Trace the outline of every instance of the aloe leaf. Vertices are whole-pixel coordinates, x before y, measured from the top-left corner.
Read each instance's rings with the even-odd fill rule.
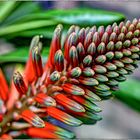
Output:
[[[26,37],[27,35],[27,37],[35,35],[37,31],[31,29],[37,29],[39,30],[39,34],[41,34],[45,35],[45,29],[44,32],[40,30],[43,27],[47,27],[48,33],[46,36],[46,37],[51,38],[53,33],[54,28],[52,29],[51,30],[52,25],[55,25],[61,23],[67,28],[71,25],[74,24],[81,26],[91,26],[95,25],[98,26],[102,25],[107,26],[105,25],[111,24],[116,21],[117,22],[124,20],[125,16],[119,13],[101,10],[85,9],[86,8],[82,9],[78,9],[62,10],[49,10],[45,12],[36,13],[23,16],[21,16],[21,20],[20,20],[14,24],[1,28],[0,29],[0,36],[6,35],[15,37],[18,35]],[[20,19],[20,15],[19,17],[16,19]],[[52,22],[51,23],[51,24],[48,23]],[[23,35],[22,33],[23,31]]]
[[[8,33],[8,35],[12,33],[15,33],[31,29],[39,28],[49,26],[55,25],[57,23],[55,21],[49,20],[39,20],[37,21],[32,21],[24,23],[11,25],[9,26],[0,28],[0,36],[7,35]]]
[[[28,2],[30,1],[27,2],[23,1],[25,2],[22,1],[18,7],[11,13],[3,23],[2,25],[4,26],[9,25],[16,22],[18,20],[25,16],[26,16],[32,13],[36,13],[35,14],[41,11],[42,11],[41,8],[37,2]],[[26,6],[26,11],[25,9]]]
[[[0,9],[0,22],[1,22],[6,19],[6,18],[12,11],[19,3],[20,2],[12,1],[4,1],[6,2],[2,3],[2,5]]]
[[[0,64],[9,63],[25,63],[28,59],[29,51],[29,47],[20,47],[20,48],[11,52],[1,55],[0,56]],[[44,48],[42,52],[42,56],[43,62],[46,62],[48,54],[49,54],[49,47],[44,47]]]
[[[16,22],[23,22],[32,20],[41,19],[47,19],[49,18],[58,21],[60,23],[67,24],[72,25],[70,24],[75,24],[81,26],[91,26],[96,25],[96,26],[112,24],[114,21],[119,22],[125,19],[125,16],[123,14],[116,12],[109,11],[103,10],[92,9],[84,8],[80,8],[78,9],[74,9],[64,10],[58,9],[60,10],[55,9],[53,10],[49,10],[45,12],[35,14],[31,14],[23,17],[18,21]]]
[[[139,93],[140,89],[140,81],[139,81],[135,79],[129,79],[125,82],[120,84],[120,90],[119,90],[115,92],[112,93],[120,100],[124,103],[125,103],[134,109],[140,111],[140,93],[139,95],[140,91]]]

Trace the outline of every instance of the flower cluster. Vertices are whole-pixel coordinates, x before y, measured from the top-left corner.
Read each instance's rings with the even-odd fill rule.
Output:
[[[106,27],[101,26],[97,28],[96,26],[84,28],[80,28],[74,25],[70,27],[64,40],[61,39],[62,31],[62,25],[58,25],[55,30],[50,49],[50,52],[47,63],[43,65],[40,53],[41,52],[42,44],[39,36],[35,36],[32,40],[30,49],[29,58],[22,74],[19,72],[15,72],[13,76],[13,81],[11,85],[11,90],[10,92],[1,70],[0,73],[0,79],[1,83],[0,88],[0,125],[2,138],[13,136],[13,137],[24,134],[34,138],[73,138],[75,134],[61,127],[51,121],[53,119],[71,126],[78,126],[82,124],[93,124],[102,119],[101,116],[96,113],[102,112],[100,108],[95,104],[100,101],[112,97],[111,92],[118,89],[118,83],[126,80],[126,76],[132,73],[134,69],[138,67],[138,62],[140,54],[140,20],[134,19],[131,23],[128,19],[126,23],[122,22],[118,25],[115,23]]]

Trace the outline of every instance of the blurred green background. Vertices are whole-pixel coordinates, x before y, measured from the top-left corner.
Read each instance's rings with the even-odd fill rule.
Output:
[[[49,45],[55,28],[59,23],[63,24],[64,28],[63,37],[65,37],[66,32],[70,25],[75,24],[81,27],[93,26],[94,25],[98,26],[102,25],[106,26],[114,22],[118,23],[127,19],[139,18],[140,8],[140,2],[132,1],[116,1],[112,2],[106,1],[24,1],[10,1],[6,2],[2,1],[4,2],[0,2],[0,66],[5,73],[7,80],[10,80],[13,70],[15,65],[19,64],[19,63],[24,65],[28,57],[29,46],[31,39],[34,35],[43,35],[43,48],[42,53],[43,57],[43,61],[47,61],[47,56],[49,52]],[[75,131],[80,138],[113,138],[118,139],[127,138],[140,138],[140,79],[140,73],[138,68],[130,78],[125,82],[120,85],[120,90],[113,93],[115,95],[113,99],[100,103],[101,108],[103,108],[102,117],[103,115],[103,120],[95,125],[93,126],[84,126],[76,128]]]

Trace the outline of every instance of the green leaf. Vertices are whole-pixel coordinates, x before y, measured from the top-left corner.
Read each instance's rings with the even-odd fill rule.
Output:
[[[80,9],[76,9],[62,10],[51,10],[47,11],[47,16],[56,20],[60,22],[60,23],[69,24],[75,24],[81,26],[91,26],[96,25],[96,26],[112,24],[114,22],[119,22],[125,19],[125,16],[123,14],[116,12],[101,10],[94,9],[82,8],[78,8]]]
[[[83,9],[79,9],[59,10],[50,10],[42,12],[38,12],[33,14],[29,14],[24,16],[19,16],[14,24],[4,27],[0,28],[0,36],[6,35],[7,38],[10,34],[10,38],[14,37],[18,36],[31,37],[37,33],[45,35],[45,37],[50,38],[51,38],[55,27],[57,26],[55,25],[62,23],[64,26],[64,30],[68,29],[71,25],[75,24],[82,27],[87,26],[91,26],[95,25],[98,26],[103,25],[105,26],[109,24],[113,24],[113,22],[119,22],[125,19],[124,15],[117,12],[114,12],[102,10],[89,9],[85,8]],[[51,24],[47,23],[49,22],[53,23]],[[45,30],[41,29],[44,28],[45,28]],[[45,27],[45,23],[46,21],[46,25]],[[48,35],[46,32],[48,31]],[[37,23],[37,27],[36,25]]]
[[[23,1],[19,3],[21,4],[17,6],[19,7],[16,7],[16,10],[15,8],[3,23],[2,26],[10,25],[10,24],[14,23],[18,20],[24,17],[25,16],[26,16],[32,13],[37,13],[41,11],[42,11],[41,8],[37,2],[29,2],[29,1],[27,2]],[[18,3],[20,2],[15,2]],[[25,9],[26,6],[26,11]]]
[[[49,10],[45,12],[35,13],[37,14],[32,14],[25,16],[21,18],[16,22],[24,22],[32,20],[43,19],[52,19],[58,22],[58,23],[67,24],[71,25],[74,24],[81,26],[91,26],[96,25],[96,26],[112,24],[114,22],[119,22],[125,19],[125,16],[123,14],[116,12],[109,11],[103,10],[93,9],[83,8],[80,8],[76,9],[67,9],[63,10],[59,9]]]
[[[20,47],[20,48],[14,51],[1,55],[0,56],[0,64],[9,63],[26,63],[27,59],[28,61],[29,53],[29,47]],[[49,54],[49,47],[44,47],[44,48],[41,55],[44,63],[45,62],[46,62],[48,54]]]
[[[0,22],[1,22],[7,18],[7,17],[12,11],[19,3],[20,2],[12,1],[7,1],[3,2],[1,7],[0,8]]]
[[[51,20],[39,20],[37,21],[32,21],[24,23],[11,25],[6,27],[1,27],[0,30],[0,36],[9,35],[10,34],[19,32],[31,29],[39,28],[49,26],[55,25],[57,23]]]
[[[139,93],[140,89],[140,81],[133,79],[128,79],[128,80],[120,84],[120,90],[119,90],[115,92],[112,93],[120,100],[124,103],[125,103],[134,109],[140,111],[140,91]]]

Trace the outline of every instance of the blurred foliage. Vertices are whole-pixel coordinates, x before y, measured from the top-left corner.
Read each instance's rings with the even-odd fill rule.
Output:
[[[15,46],[15,50],[12,52],[0,56],[0,63],[19,62],[26,62],[28,54],[28,47],[30,43],[31,38],[35,35],[43,35],[45,41],[42,43],[46,45],[44,46],[49,46],[51,39],[53,35],[53,32],[57,24],[63,24],[64,28],[64,32],[63,33],[65,34],[67,29],[73,24],[77,25],[81,27],[93,26],[94,25],[98,26],[102,25],[107,26],[105,25],[113,24],[113,22],[118,22],[122,21],[126,18],[123,14],[116,12],[101,10],[90,9],[86,8],[80,9],[81,8],[76,9],[62,10],[54,9],[45,11],[40,7],[39,3],[35,2],[27,1],[29,2],[17,1],[9,1],[7,2],[1,2],[0,9],[0,38],[5,38],[9,42],[13,43]],[[22,48],[17,51],[16,50],[17,46],[18,47]],[[22,47],[25,46],[27,47]]]
[[[119,86],[120,88],[121,89],[115,92],[112,93],[116,96],[114,97],[116,97],[124,103],[125,103],[132,108],[138,111],[140,111],[140,81],[135,79],[134,79],[130,78],[132,79],[128,79],[124,82],[122,84],[121,82]]]

